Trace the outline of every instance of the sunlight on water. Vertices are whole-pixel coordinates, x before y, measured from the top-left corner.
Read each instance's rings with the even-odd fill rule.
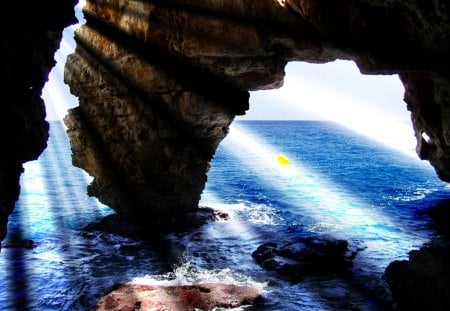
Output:
[[[362,75],[354,62],[339,60],[324,64],[313,64],[301,62],[291,62],[285,67],[286,74],[283,87],[273,90],[251,92],[250,106],[255,108],[249,110],[247,114],[239,119],[246,120],[300,120],[305,119],[333,121],[351,130],[391,148],[417,159],[415,152],[416,143],[410,119],[410,114],[403,100],[404,88],[397,75]]]
[[[245,203],[233,204],[226,204],[210,191],[205,191],[202,195],[201,205],[210,207],[220,211],[226,212],[229,216],[229,220],[223,222],[220,228],[212,227],[207,229],[210,236],[214,238],[221,238],[233,236],[245,236],[250,239],[256,239],[257,237],[252,231],[250,224],[269,225],[275,224],[266,206],[254,204],[249,205]],[[245,220],[239,216],[243,213],[246,213]]]
[[[48,207],[50,200],[48,196],[48,193],[45,188],[45,178],[40,163],[33,161],[25,164],[24,166],[26,174],[26,178],[22,178],[21,185],[22,192],[21,195],[21,200],[18,201],[17,207],[20,211],[18,222],[26,224],[33,223],[34,219],[38,219],[40,223],[35,226],[26,226],[22,229],[25,236],[32,237],[37,236],[35,230],[43,230],[49,232],[55,232],[55,221],[49,217],[48,211]]]
[[[173,272],[158,276],[149,276],[133,278],[131,282],[136,284],[151,285],[177,286],[182,285],[188,285],[206,283],[215,283],[232,284],[244,286],[252,286],[263,290],[267,284],[266,283],[256,282],[247,276],[236,272],[231,269],[218,269],[208,270],[195,268],[189,261],[175,268]]]
[[[416,143],[412,129],[410,124],[403,123],[376,109],[370,108],[370,104],[365,103],[363,99],[355,98],[347,94],[340,94],[339,91],[330,89],[325,90],[321,85],[302,78],[300,76],[287,78],[284,85],[278,92],[279,98],[295,107],[297,106],[315,113],[320,116],[325,120],[332,120],[339,124],[376,141],[401,152],[416,159],[415,147]],[[398,105],[403,104],[400,97]],[[298,99],[300,95],[302,99]]]
[[[26,173],[22,175],[22,194],[10,219],[8,241],[12,235],[33,240],[35,248],[25,250],[5,248],[0,256],[0,269],[4,291],[0,291],[0,310],[14,310],[14,304],[23,304],[22,293],[17,288],[24,287],[28,296],[29,310],[92,310],[99,298],[109,292],[114,284],[129,282],[162,285],[195,284],[205,282],[219,282],[253,286],[263,289],[266,303],[260,310],[328,310],[330,299],[322,297],[323,289],[345,291],[346,301],[368,301],[344,279],[333,277],[320,281],[311,278],[297,285],[284,282],[272,273],[265,270],[254,261],[251,254],[262,243],[274,241],[281,244],[305,236],[315,236],[324,233],[347,239],[351,245],[360,240],[368,247],[355,258],[351,276],[359,283],[378,282],[387,264],[392,260],[404,258],[409,250],[422,242],[422,235],[392,222],[391,217],[400,211],[392,202],[403,204],[431,190],[432,201],[437,199],[441,187],[427,176],[427,183],[414,174],[412,191],[401,191],[386,189],[373,193],[385,202],[385,197],[393,196],[385,209],[374,203],[367,204],[371,197],[358,197],[338,185],[340,179],[327,180],[298,155],[305,149],[299,142],[281,141],[279,146],[295,145],[294,149],[277,148],[249,130],[270,132],[267,127],[278,130],[272,137],[280,137],[295,128],[303,132],[317,132],[321,137],[329,131],[336,135],[337,147],[344,136],[334,127],[324,124],[314,125],[301,123],[298,128],[287,124],[262,124],[252,127],[233,125],[229,136],[220,147],[215,157],[201,204],[230,213],[230,220],[214,222],[188,232],[167,234],[158,241],[142,241],[112,233],[93,230],[84,231],[83,227],[111,213],[109,209],[86,195],[86,178],[80,169],[72,167],[69,144],[62,122],[51,122],[49,146],[39,160],[25,164]],[[289,161],[289,165],[281,165],[276,158],[283,153]],[[342,166],[347,159],[345,155],[342,162],[328,161]],[[353,151],[355,142],[349,139],[349,149]],[[357,154],[352,161],[365,161]],[[315,161],[324,161],[323,156],[317,156]],[[409,206],[423,204],[424,199]],[[391,166],[395,173],[403,171]],[[315,136],[306,145],[316,142]],[[373,153],[373,163],[379,154]],[[323,141],[316,146],[323,149]],[[390,166],[382,161],[381,167]],[[403,180],[400,188],[408,184]]]
[[[271,187],[291,198],[292,203],[298,207],[290,212],[313,217],[317,222],[309,229],[314,231],[323,228],[343,236],[354,235],[367,236],[376,235],[381,238],[392,239],[400,238],[413,244],[424,242],[425,237],[415,236],[411,242],[411,234],[406,228],[402,229],[401,225],[394,223],[385,215],[370,205],[346,192],[337,185],[331,183],[296,161],[291,161],[289,165],[281,165],[277,160],[278,154],[286,152],[282,150],[276,150],[240,125],[233,124],[227,137],[223,143],[223,147],[241,161],[241,163],[251,170]],[[290,159],[294,158],[287,154]]]

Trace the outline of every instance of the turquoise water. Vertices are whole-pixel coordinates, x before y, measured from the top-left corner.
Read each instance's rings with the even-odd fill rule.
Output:
[[[114,284],[129,281],[155,284],[186,284],[218,281],[257,286],[264,291],[264,301],[256,310],[381,310],[389,308],[389,295],[383,277],[383,271],[390,261],[406,258],[409,250],[420,246],[435,235],[427,226],[428,218],[420,213],[449,197],[449,187],[438,179],[428,164],[368,140],[332,123],[312,121],[281,122],[273,121],[240,121],[233,125],[229,136],[219,147],[208,175],[208,181],[201,204],[228,211],[231,221],[213,223],[188,233],[169,234],[153,241],[142,241],[99,232],[83,232],[81,228],[113,212],[85,194],[89,177],[71,165],[70,148],[63,125],[58,122],[51,122],[49,146],[38,161],[27,163],[21,180],[22,192],[14,213],[10,218],[9,231],[5,244],[14,239],[32,239],[37,246],[32,249],[4,248],[0,254],[0,310],[91,310],[98,299],[109,291]],[[307,278],[301,283],[291,284],[259,267],[250,255],[260,244],[270,241],[282,242],[319,233],[347,239],[350,244],[367,247],[355,257],[354,266],[347,274]],[[289,159],[289,165],[283,166],[276,161],[281,153]]]

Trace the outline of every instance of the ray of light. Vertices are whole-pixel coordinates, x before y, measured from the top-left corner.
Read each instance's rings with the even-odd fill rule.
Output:
[[[62,120],[67,113],[68,109],[77,105],[78,105],[78,101],[76,97],[70,95],[68,88],[68,86],[63,83],[60,78],[56,78],[59,76],[57,70],[53,70],[50,74],[48,83],[46,85],[43,90],[42,96],[43,96],[46,105],[47,111],[47,120]]]
[[[364,76],[360,74],[355,64],[351,62],[341,61],[322,65],[301,63],[289,63],[286,70],[287,74],[284,85],[281,89],[254,93],[252,95],[255,99],[251,105],[253,109],[258,109],[259,102],[266,101],[264,109],[274,111],[274,115],[285,115],[287,119],[295,118],[299,119],[310,118],[333,121],[349,129],[387,146],[417,159],[414,134],[409,119],[409,114],[403,101],[403,87],[397,76]],[[268,100],[272,101],[270,108]],[[268,99],[264,100],[263,95]]]
[[[294,78],[287,81],[280,93],[280,98],[294,105],[303,105],[303,109],[309,109],[328,120],[332,120],[354,131],[413,157],[418,158],[414,151],[415,141],[411,127],[376,111],[367,109],[367,105],[350,97],[343,96],[331,91],[325,91],[317,85],[300,78]],[[308,98],[308,102],[303,102],[297,98],[299,93]]]
[[[370,235],[374,234],[392,241],[396,240],[401,237],[403,242],[408,241],[412,244],[408,247],[419,245],[425,238],[409,232],[408,228],[403,228],[378,210],[348,193],[343,188],[331,183],[296,161],[292,160],[289,166],[278,164],[277,157],[281,150],[277,150],[238,124],[233,124],[227,137],[223,142],[223,146],[244,165],[274,189],[290,198],[291,204],[298,208],[289,211],[302,216],[306,215],[313,218],[317,221],[316,225],[323,226],[333,231],[337,234],[345,234]],[[287,154],[290,159],[295,159]]]
[[[55,59],[57,63],[50,73],[49,79],[44,88],[42,94],[47,110],[47,120],[62,120],[67,113],[67,110],[78,105],[78,99],[70,93],[68,86],[64,84],[63,79],[64,66],[67,56],[73,52],[75,48],[74,33],[75,29],[79,27],[79,24],[68,26],[64,31],[62,39],[58,50],[55,54]],[[76,5],[75,10],[76,15],[80,23],[84,22],[81,11],[86,1],[84,0],[80,0],[78,4]]]

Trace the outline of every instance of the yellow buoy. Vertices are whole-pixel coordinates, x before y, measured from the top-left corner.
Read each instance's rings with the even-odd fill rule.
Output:
[[[280,154],[279,156],[278,154],[277,161],[282,165],[289,165],[289,159],[284,155]]]

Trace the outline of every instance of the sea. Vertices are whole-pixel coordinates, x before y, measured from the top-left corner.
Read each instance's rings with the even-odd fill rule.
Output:
[[[62,123],[54,120],[51,124],[48,147],[37,161],[27,163],[21,179],[21,195],[9,220],[9,233],[3,245],[26,239],[33,241],[34,248],[3,248],[0,254],[0,310],[94,310],[97,301],[119,283],[132,282],[146,284],[173,285],[219,282],[258,287],[263,293],[263,301],[255,307],[242,307],[234,310],[388,310],[394,305],[383,275],[385,269],[391,261],[408,259],[408,251],[418,248],[438,235],[431,226],[427,211],[450,197],[449,185],[439,180],[429,164],[400,151],[370,140],[335,123],[322,121],[237,121],[232,124],[229,135],[218,148],[211,165],[200,205],[228,212],[231,219],[207,224],[187,232],[169,233],[147,241],[109,233],[82,230],[85,226],[98,221],[114,212],[85,193],[91,177],[72,165],[70,145]],[[250,255],[258,246],[266,242],[287,243],[299,238],[324,235],[347,240],[350,246],[361,249],[347,272],[304,277],[302,281],[293,283],[259,266]]]

